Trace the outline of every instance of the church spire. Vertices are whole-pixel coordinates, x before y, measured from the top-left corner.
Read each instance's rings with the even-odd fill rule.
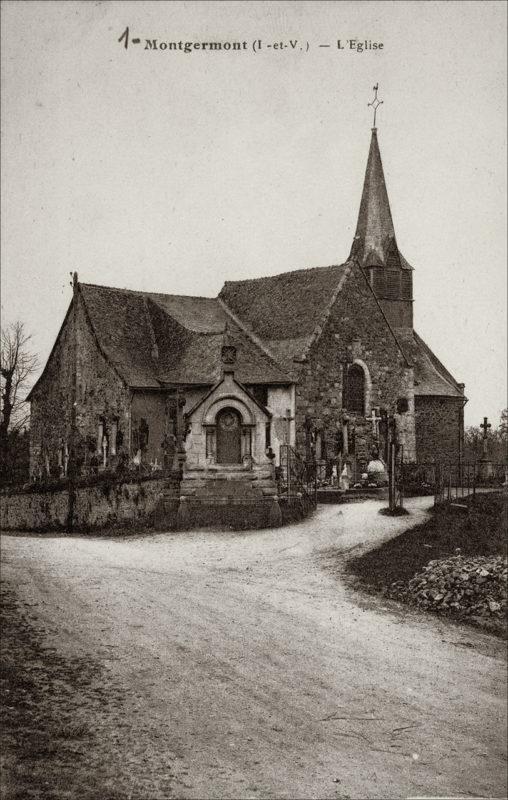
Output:
[[[376,128],[372,128],[371,141],[356,231],[351,253],[351,257],[355,257],[360,263],[362,267],[379,266],[400,266],[400,255],[398,251],[379,147]]]
[[[404,258],[398,249],[385,180],[375,124],[377,110],[382,103],[377,96],[378,85],[376,83],[374,100],[368,104],[374,110],[374,125],[372,129],[370,146],[356,231],[349,258],[357,261],[364,271],[389,320],[396,327],[412,327],[412,268]]]

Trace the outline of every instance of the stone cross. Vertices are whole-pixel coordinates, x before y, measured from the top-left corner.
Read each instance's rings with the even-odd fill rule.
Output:
[[[291,409],[286,409],[286,414],[281,418],[287,423],[286,440],[285,444],[291,444],[291,423],[294,419],[294,416],[291,415]]]
[[[487,439],[488,431],[489,427],[490,429],[492,424],[488,423],[488,418],[484,416],[484,420],[483,422],[480,426],[483,430],[483,439]]]
[[[376,409],[373,409],[371,414],[372,422],[372,428],[373,436],[377,439],[379,439],[379,424],[382,418],[380,415],[378,416]]]

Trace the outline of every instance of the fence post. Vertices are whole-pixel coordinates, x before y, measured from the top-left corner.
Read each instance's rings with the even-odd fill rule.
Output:
[[[395,443],[390,441],[389,448],[389,509],[392,513],[395,509]]]
[[[404,447],[405,446],[401,445],[401,451],[400,474],[400,485],[399,487],[400,505],[401,510],[404,506]]]

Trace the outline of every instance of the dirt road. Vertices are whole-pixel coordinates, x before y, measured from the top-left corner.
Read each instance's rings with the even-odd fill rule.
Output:
[[[234,533],[195,532],[122,538],[36,536],[2,537],[3,579],[40,633],[44,648],[72,664],[95,667],[71,694],[63,674],[60,696],[53,685],[52,712],[61,716],[67,747],[72,740],[76,766],[61,773],[46,759],[42,794],[33,796],[144,798],[391,798],[424,796],[503,797],[506,793],[504,755],[506,734],[505,645],[487,635],[357,594],[341,579],[341,566],[349,554],[370,547],[423,520],[429,499],[410,501],[411,517],[392,519],[378,515],[379,502],[321,507],[313,519],[281,530]]]

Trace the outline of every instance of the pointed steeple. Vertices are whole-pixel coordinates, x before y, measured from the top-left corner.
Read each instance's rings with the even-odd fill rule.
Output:
[[[374,126],[372,130],[371,140],[356,231],[349,258],[357,261],[363,269],[378,300],[390,323],[396,328],[411,328],[413,323],[412,267],[404,258],[398,249],[379,148],[375,120],[376,113],[382,102],[377,98],[378,84],[373,87],[375,93],[374,100],[368,104],[374,110]]]
[[[377,136],[377,129],[373,127],[368,159],[355,237],[352,246],[350,258],[356,258],[363,268],[376,267],[402,267],[404,263],[398,250],[383,169]]]

